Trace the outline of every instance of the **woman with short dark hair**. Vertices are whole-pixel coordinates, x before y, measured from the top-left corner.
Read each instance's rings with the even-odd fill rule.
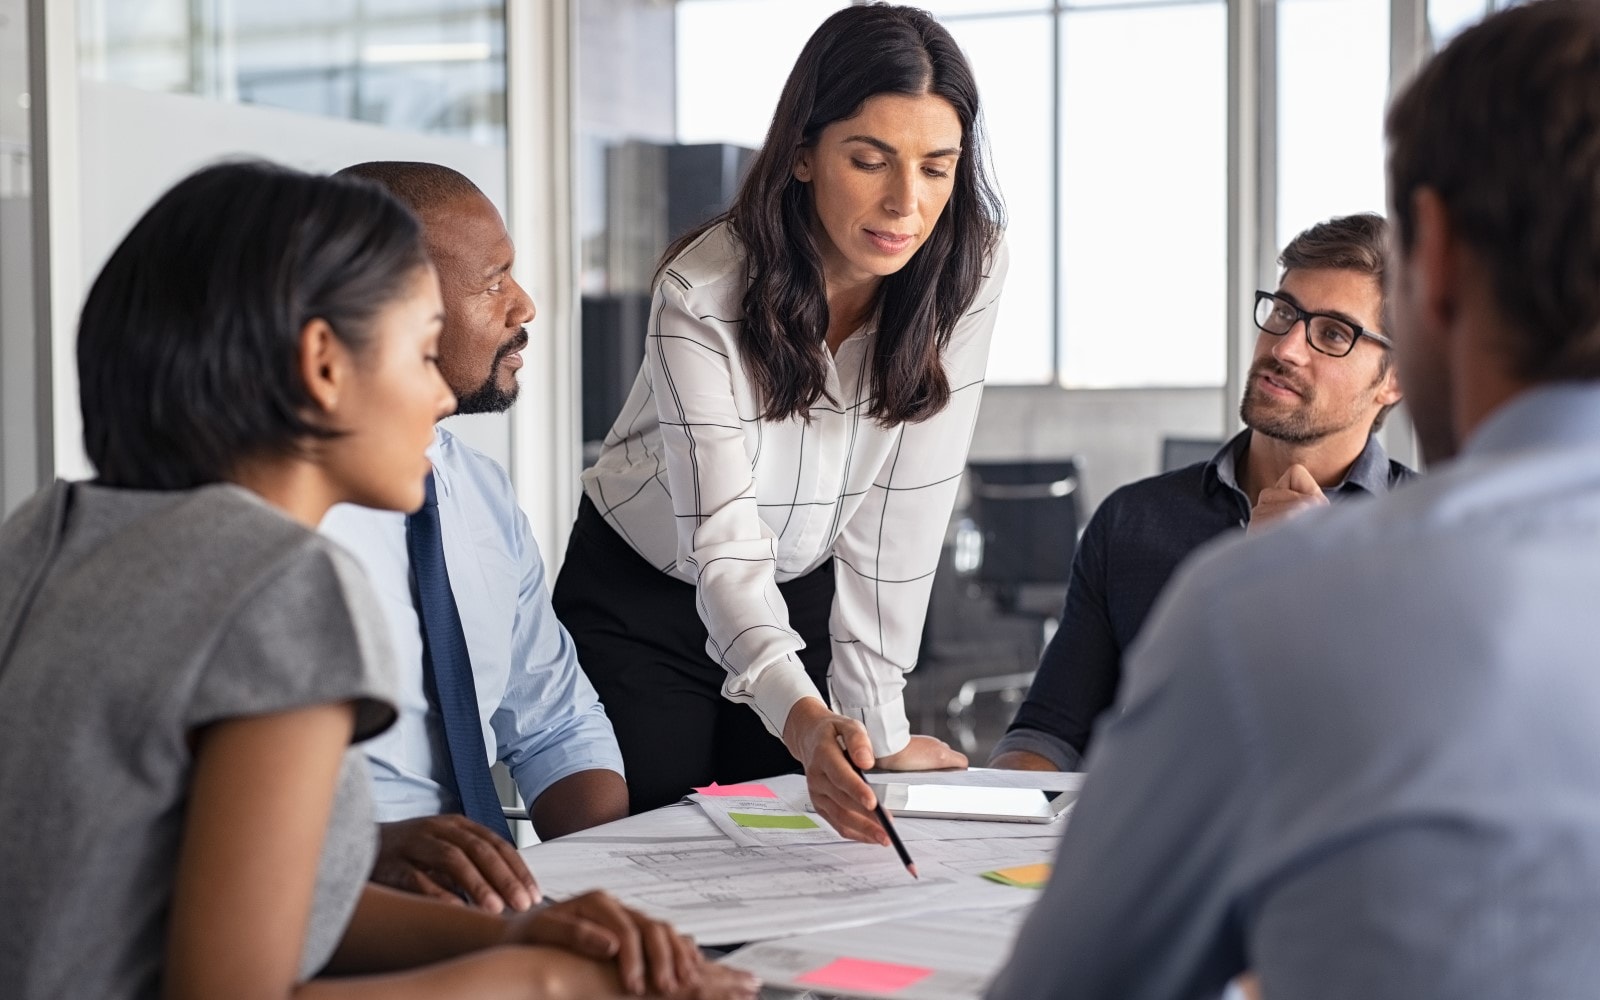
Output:
[[[667,251],[657,277],[643,368],[595,466],[584,474],[585,495],[554,600],[618,733],[635,811],[662,804],[712,780],[727,783],[803,767],[818,809],[847,837],[887,843],[870,810],[872,795],[848,764],[906,769],[963,766],[965,759],[935,739],[911,735],[901,696],[905,673],[915,664],[931,581],[971,438],[1006,261],[1000,203],[986,176],[978,96],[970,67],[947,31],[925,13],[905,6],[852,6],[831,16],[807,42],[784,88],[765,142],[729,211],[681,238]]]
[[[754,995],[751,983],[702,965],[691,944],[598,893],[511,920],[367,885],[376,843],[365,760],[354,744],[384,730],[395,717],[382,615],[354,560],[313,530],[329,506],[342,501],[405,511],[421,505],[434,422],[455,405],[434,364],[443,306],[414,218],[375,185],[241,162],[202,170],[171,189],[133,227],[94,282],[80,320],[78,358],[86,443],[97,479],[49,485],[0,526],[0,945],[0,980],[10,998],[540,997],[672,990],[717,997]],[[312,980],[321,972],[372,976]]]

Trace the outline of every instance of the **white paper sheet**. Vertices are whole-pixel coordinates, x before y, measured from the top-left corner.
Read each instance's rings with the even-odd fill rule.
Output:
[[[1056,772],[971,768],[964,770],[909,771],[874,771],[866,773],[868,781],[914,784],[932,784],[984,787],[1038,789],[1048,791],[1076,791],[1081,789],[1085,774],[1081,772]]]
[[[694,794],[689,797],[732,843],[750,847],[840,843],[845,842],[820,815],[799,810],[782,798],[772,798]],[[761,817],[776,820],[798,819],[810,824],[808,829],[767,828],[751,824],[750,817]]]
[[[630,905],[671,922],[706,945],[737,944],[953,908],[1009,907],[1037,892],[993,883],[978,876],[986,870],[1053,859],[1061,826],[908,819],[896,824],[923,878],[912,881],[892,848],[846,842],[778,847],[741,847],[721,832],[700,806],[687,801],[521,850],[545,894],[557,900],[592,889],[606,889]],[[763,782],[792,807],[805,802],[804,776],[786,775]]]
[[[631,906],[674,925],[703,944],[715,946],[759,940],[824,928],[850,926],[941,906],[941,897],[969,879],[936,865],[919,880],[912,879],[891,849],[847,842],[829,846],[741,847],[723,839],[717,843],[700,840],[677,843],[655,839],[632,844],[562,839],[522,850],[545,893],[558,899],[596,888],[606,889]]]
[[[894,919],[844,931],[825,931],[750,945],[722,958],[721,962],[759,975],[770,986],[812,990],[818,996],[842,995],[893,1000],[975,1000],[1003,964],[1032,902],[1003,909],[953,910]],[[928,974],[912,984],[886,992],[856,988],[845,991],[818,987],[802,979],[840,959],[850,958],[927,970]]]
[[[891,848],[846,842],[823,846],[741,847],[722,838],[645,836],[632,840],[603,832],[564,838],[522,850],[546,895],[560,900],[594,888],[607,889],[629,905],[669,922],[707,946],[735,944],[955,907],[1010,906],[1035,891],[997,884],[978,877],[984,871],[1052,858],[1055,838],[919,842],[911,851],[923,878],[912,880]],[[703,815],[694,816],[702,825],[711,826]]]

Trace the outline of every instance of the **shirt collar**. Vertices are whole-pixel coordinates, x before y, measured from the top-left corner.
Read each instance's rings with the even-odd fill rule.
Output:
[[[1532,447],[1565,446],[1593,446],[1600,435],[1600,381],[1582,381],[1541,385],[1520,393],[1491,413],[1468,438],[1462,449],[1462,456],[1501,454]]]
[[[1207,464],[1202,474],[1203,482],[1208,493],[1224,487],[1243,493],[1237,482],[1237,472],[1238,460],[1247,446],[1251,432],[1247,429],[1234,436],[1226,443]]]
[[[432,465],[436,491],[440,495],[449,496],[451,493],[450,474],[444,463],[444,453],[450,438],[449,432],[436,424],[434,439],[427,449],[426,454]]]
[[[1329,494],[1359,489],[1373,495],[1380,495],[1388,490],[1390,479],[1390,463],[1385,451],[1375,435],[1369,435],[1365,447],[1340,483],[1325,492]],[[1208,492],[1226,487],[1242,494],[1242,490],[1237,481],[1237,469],[1239,461],[1248,445],[1252,431],[1246,429],[1225,444],[1207,465],[1203,475],[1203,481]]]

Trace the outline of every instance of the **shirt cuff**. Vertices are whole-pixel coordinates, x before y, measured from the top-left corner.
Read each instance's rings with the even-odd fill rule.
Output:
[[[789,655],[763,667],[747,695],[741,698],[732,690],[733,678],[724,687],[724,696],[751,703],[766,729],[777,738],[782,739],[782,729],[790,711],[797,702],[806,698],[815,698],[826,702],[798,659]]]
[[[1023,727],[1010,729],[996,745],[990,757],[991,762],[1000,754],[1011,751],[1031,752],[1050,761],[1061,772],[1082,771],[1082,754],[1068,742],[1052,734]]]
[[[905,749],[911,737],[909,722],[905,710],[903,698],[897,697],[892,701],[881,705],[865,707],[847,706],[837,706],[836,711],[863,724],[871,741],[875,757],[884,757]]]

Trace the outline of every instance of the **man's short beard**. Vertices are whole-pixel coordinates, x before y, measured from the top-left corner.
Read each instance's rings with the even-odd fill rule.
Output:
[[[456,414],[460,415],[484,413],[499,413],[507,411],[514,403],[518,396],[520,387],[514,380],[510,389],[501,389],[498,385],[500,369],[497,361],[486,381],[478,388],[468,393],[457,396]]]
[[[498,381],[502,370],[501,365],[505,358],[527,346],[529,338],[525,327],[497,350],[486,380],[477,388],[467,393],[457,395],[456,414],[497,413],[504,412],[512,406],[518,397],[520,387],[514,378],[509,389],[499,389]]]
[[[1263,401],[1259,409],[1263,411],[1252,416],[1252,402],[1257,402],[1256,377],[1263,373],[1283,374],[1283,366],[1271,363],[1258,362],[1249,369],[1246,388],[1239,408],[1240,420],[1254,432],[1291,445],[1302,446],[1313,444],[1347,428],[1349,424],[1339,425],[1333,420],[1325,418],[1322,423],[1315,423],[1315,390],[1308,386],[1301,390],[1305,405],[1298,410],[1281,414],[1272,414]],[[1375,388],[1388,372],[1386,368],[1380,370],[1369,388]]]
[[[1247,389],[1239,410],[1241,421],[1254,432],[1292,445],[1304,445],[1316,442],[1327,435],[1329,430],[1313,426],[1307,410],[1279,415],[1258,414],[1253,418],[1251,414],[1251,390]]]

